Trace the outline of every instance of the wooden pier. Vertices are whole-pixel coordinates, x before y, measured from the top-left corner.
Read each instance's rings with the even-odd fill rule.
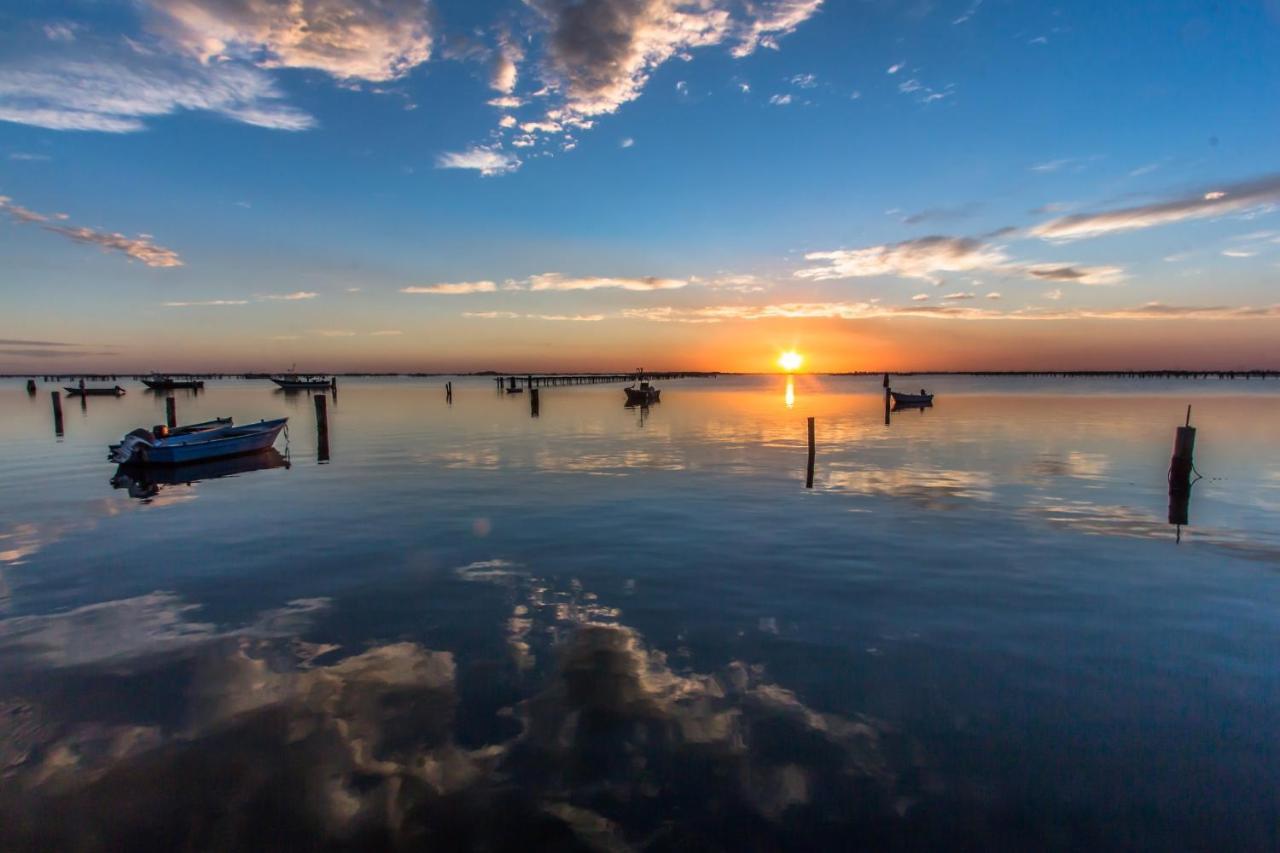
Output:
[[[572,374],[515,374],[497,375],[493,377],[497,388],[522,387],[528,389],[559,386],[605,384],[635,381],[642,374],[631,373]],[[646,380],[665,380],[691,378],[716,378],[720,374],[712,372],[653,372],[645,371],[641,377]]]

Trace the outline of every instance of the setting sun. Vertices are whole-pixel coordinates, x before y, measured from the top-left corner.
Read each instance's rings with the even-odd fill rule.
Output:
[[[782,353],[777,360],[780,367],[789,372],[795,371],[800,368],[804,360],[803,356],[794,350],[790,350]]]

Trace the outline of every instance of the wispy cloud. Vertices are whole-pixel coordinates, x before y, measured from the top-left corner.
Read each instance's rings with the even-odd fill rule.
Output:
[[[503,320],[524,319],[557,322],[598,322],[606,319],[604,314],[592,314],[588,315],[578,314],[573,315],[559,314],[524,314],[507,311],[488,311],[486,312],[463,312],[462,317],[474,319],[499,319]]]
[[[1199,191],[1163,202],[1096,213],[1076,214],[1058,218],[1032,228],[1030,233],[1047,240],[1064,241],[1095,237],[1191,220],[1218,217],[1280,203],[1280,175],[1268,175],[1249,181],[1212,186]]]
[[[126,57],[64,60],[43,60],[38,63],[0,65],[0,120],[57,130],[113,132],[118,133],[143,130],[145,119],[169,115],[184,110],[206,110],[243,123],[279,130],[303,130],[315,126],[313,117],[280,101],[283,95],[269,77],[255,68],[232,64],[200,65],[190,61],[175,63],[168,58],[132,55]]]
[[[769,99],[769,104],[777,106],[783,106],[791,104],[793,99],[792,94],[786,93],[788,94],[774,94]]]
[[[13,161],[36,162],[45,162],[52,159],[49,155],[43,154],[38,154],[22,152],[13,152],[8,155],[8,159]]]
[[[630,278],[620,277],[567,277],[558,273],[547,273],[529,277],[529,289],[533,291],[570,291],[615,288],[632,291],[668,290],[682,288],[689,284],[686,280],[651,277]]]
[[[219,299],[215,300],[191,301],[170,301],[163,303],[165,307],[177,308],[182,307],[216,307],[241,306],[250,304],[248,300],[240,300]]]
[[[409,294],[442,295],[462,295],[478,293],[490,293],[498,290],[495,281],[481,281],[461,282],[411,286],[401,288],[401,292]]]
[[[821,263],[795,271],[798,278],[817,280],[832,280],[857,277],[892,276],[917,279],[936,284],[941,282],[940,273],[966,272],[1004,268],[1011,262],[1003,249],[974,238],[929,236],[893,244],[887,244],[858,249],[807,253],[804,259]]]
[[[1089,266],[1075,265],[1033,264],[1022,267],[1027,274],[1040,280],[1069,282],[1085,285],[1113,285],[1122,283],[1126,278],[1125,270],[1115,266]]]
[[[319,69],[341,79],[385,81],[400,77],[429,58],[433,40],[428,5],[420,0],[300,0],[291,3],[262,0],[144,0],[153,13],[151,28],[171,43],[207,63],[231,60],[252,61],[264,67]]]
[[[400,330],[379,330],[370,333],[371,336],[378,337],[383,337],[400,336],[404,333]]]
[[[318,295],[316,292],[304,291],[295,291],[295,292],[284,294],[268,294],[258,295],[256,298],[267,301],[295,301],[315,299]]]
[[[437,159],[437,168],[464,169],[479,171],[482,176],[489,177],[505,174],[519,168],[522,162],[518,157],[493,146],[474,146],[464,151],[442,153]]]
[[[66,218],[56,214],[52,216],[38,213],[16,204],[7,196],[0,196],[0,211],[7,212],[14,221],[25,224],[35,224],[47,231],[58,234],[76,242],[95,245],[105,250],[120,252],[151,267],[165,268],[182,266],[183,262],[175,251],[153,244],[151,235],[139,235],[131,238],[123,234],[67,225],[54,224]]]
[[[499,46],[493,58],[490,73],[490,88],[509,96],[514,90],[518,81],[519,67],[525,56],[524,46],[508,32],[502,31],[498,37]]]
[[[1218,320],[1267,319],[1280,317],[1280,304],[1257,308],[1246,306],[1182,306],[1151,302],[1138,306],[1110,309],[1071,309],[1029,308],[1012,311],[957,305],[887,305],[869,301],[844,302],[788,303],[749,306],[731,305],[684,308],[668,306],[624,310],[621,315],[628,319],[699,324],[784,319],[832,319],[855,320],[886,318],[928,318],[958,320],[1021,321],[1044,321],[1086,319],[1121,320],[1157,320],[1180,319]]]
[[[355,337],[358,334],[354,331],[348,330],[324,329],[319,329],[315,330],[311,330],[311,333],[322,337],[337,338]]]

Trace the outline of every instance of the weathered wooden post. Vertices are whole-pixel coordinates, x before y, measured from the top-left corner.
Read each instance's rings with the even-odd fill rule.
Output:
[[[176,407],[176,401],[173,395],[166,396],[166,423],[171,430],[177,426]]]
[[[59,391],[52,391],[51,395],[54,418],[55,434],[61,437],[64,433],[63,415],[61,400],[61,395]]]
[[[446,383],[446,402],[451,405],[453,400],[452,385],[451,380]]]
[[[32,395],[36,394],[37,390],[36,383],[34,379],[28,379],[26,385],[27,394]]]
[[[891,389],[887,384],[885,387],[884,406],[885,425],[890,425],[891,421]]]
[[[816,448],[815,445],[815,421],[814,417],[808,417],[807,421],[808,439],[808,458],[806,478],[806,488],[813,488],[814,469]]]
[[[539,388],[531,388],[530,391],[531,417],[539,417]]]
[[[327,398],[322,394],[318,394],[314,397],[315,405],[318,436],[317,451],[317,461],[321,463],[328,462],[330,457],[327,416]]]
[[[1178,427],[1176,431],[1174,448],[1169,471],[1169,502],[1168,523],[1177,526],[1177,541],[1180,542],[1181,526],[1189,523],[1189,504],[1194,466],[1193,458],[1196,429],[1190,426],[1191,407],[1189,404],[1184,426]]]

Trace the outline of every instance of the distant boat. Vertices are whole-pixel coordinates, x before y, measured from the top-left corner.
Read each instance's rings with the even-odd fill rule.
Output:
[[[227,426],[162,437],[144,429],[137,429],[128,434],[120,444],[111,448],[110,460],[118,464],[171,465],[215,459],[262,451],[272,447],[276,439],[287,423],[287,417],[239,426]]]
[[[204,382],[199,380],[180,380],[164,376],[154,376],[151,378],[145,378],[141,380],[148,388],[155,390],[190,389],[202,389],[204,386]]]
[[[334,380],[326,376],[305,376],[289,374],[280,376],[270,376],[271,381],[284,390],[300,390],[317,389],[328,390],[334,386]]]
[[[113,387],[70,387],[64,386],[68,396],[121,396],[126,393],[125,389],[117,385]]]
[[[660,390],[653,387],[649,382],[644,380],[642,371],[637,371],[637,383],[624,388],[628,406],[646,406],[660,401]]]
[[[911,394],[895,392],[890,391],[891,395],[895,403],[899,405],[931,405],[934,397],[934,394]]]

